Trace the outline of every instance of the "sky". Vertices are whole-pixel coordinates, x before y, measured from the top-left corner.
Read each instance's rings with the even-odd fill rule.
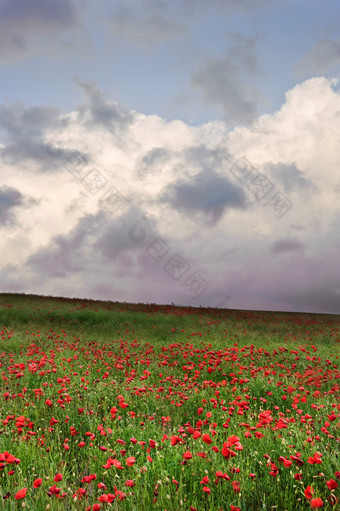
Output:
[[[340,206],[340,2],[334,0],[95,0],[0,0],[0,291],[119,301],[262,310],[340,313]]]

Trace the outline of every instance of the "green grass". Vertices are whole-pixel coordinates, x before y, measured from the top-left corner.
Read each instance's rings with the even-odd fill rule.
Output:
[[[0,475],[0,509],[66,510],[89,509],[100,503],[101,509],[146,510],[229,510],[234,506],[244,511],[269,509],[285,511],[310,509],[310,500],[303,494],[309,485],[323,501],[322,509],[339,511],[339,488],[330,490],[325,482],[336,479],[336,471],[340,470],[339,440],[340,420],[339,385],[339,316],[212,309],[82,300],[0,293],[0,368],[1,380],[0,453],[8,452],[21,460],[17,465],[4,462]],[[243,448],[228,460],[220,451],[232,435],[236,435]],[[299,452],[304,465],[284,466],[282,459],[289,459]],[[66,495],[62,498],[47,494],[54,483]],[[110,457],[120,462],[123,469],[104,466]],[[116,499],[110,504],[98,501],[105,494],[114,494]],[[317,452],[321,453],[321,464],[312,464],[307,461]],[[26,498],[15,501],[15,493],[27,487]],[[220,479],[216,486],[216,470],[226,473],[230,480]],[[16,419],[22,415],[29,423],[18,429]],[[268,425],[261,424],[261,414],[270,410]],[[83,477],[96,473],[96,479],[89,483],[82,482]],[[127,466],[126,459],[132,455],[137,460],[133,466]],[[39,488],[33,489],[33,482],[40,477],[44,480]],[[183,463],[183,453],[191,451],[193,458]],[[75,497],[78,488],[87,489],[84,497]],[[279,470],[272,476],[269,458]],[[239,481],[240,493],[233,490],[232,481]],[[212,444],[202,441],[203,434],[210,434]],[[62,481],[55,483],[53,479],[58,472],[63,475]],[[179,443],[171,445],[171,436],[179,437]],[[126,480],[133,480],[134,487],[125,486]],[[98,489],[98,483],[104,483],[107,489]],[[194,439],[193,430],[202,434]],[[301,480],[295,479],[294,474],[301,474]],[[59,422],[50,425],[51,418]]]

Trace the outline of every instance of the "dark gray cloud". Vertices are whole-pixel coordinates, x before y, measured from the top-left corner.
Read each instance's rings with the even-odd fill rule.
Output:
[[[119,267],[119,278],[130,276],[134,262],[135,254],[145,248],[145,244],[152,235],[154,239],[158,232],[153,221],[144,217],[134,206],[130,206],[127,211],[123,211],[117,218],[110,213],[110,208],[104,208],[95,215],[90,214],[81,218],[73,229],[67,234],[54,237],[47,247],[37,250],[27,261],[28,266],[46,278],[66,278],[76,274],[93,276],[97,274],[100,276],[104,267],[110,272],[110,263],[117,263]]]
[[[284,295],[284,299],[290,304],[291,309],[303,312],[316,312],[323,313],[340,314],[340,284],[324,284],[320,283],[317,285],[312,285],[307,291],[299,291],[297,290],[293,293],[286,292]]]
[[[188,163],[198,168],[204,169],[205,168],[215,169],[219,166],[223,166],[221,167],[224,168],[230,164],[229,157],[225,145],[223,144],[213,149],[211,149],[203,144],[198,145],[189,147],[184,150],[184,155]]]
[[[305,246],[304,244],[296,240],[285,239],[281,239],[274,243],[271,249],[271,252],[278,255],[282,253],[291,252],[299,252],[304,250]]]
[[[302,257],[298,259],[290,261],[288,268],[282,268],[286,281],[279,291],[279,295],[290,304],[290,307],[299,311],[313,311],[340,314],[340,281],[338,267],[338,255],[340,248],[339,244],[335,244],[330,250],[326,250],[322,253],[313,257]]]
[[[44,129],[46,129],[59,113],[58,109],[50,107],[26,107],[20,103],[16,103],[11,106],[0,106],[0,130],[4,131],[10,138],[18,140],[30,138],[38,138]]]
[[[154,220],[144,217],[142,213],[132,206],[125,212],[116,219],[112,220],[109,216],[98,235],[93,247],[95,251],[99,252],[106,262],[121,261],[125,265],[130,260],[129,253],[133,253],[137,248],[137,252],[150,234],[157,237],[157,230]]]
[[[204,12],[209,9],[219,10],[231,14],[235,12],[241,12],[250,13],[256,10],[270,6],[278,3],[282,0],[227,0],[210,0],[208,3],[204,0],[188,0],[184,2],[180,0],[176,0],[174,3],[181,9],[181,11],[191,15],[196,12]]]
[[[155,43],[171,37],[177,37],[186,31],[186,27],[183,22],[191,21],[194,16],[202,16],[208,11],[218,12],[231,15],[236,12],[251,13],[256,10],[273,5],[280,2],[282,0],[211,0],[207,3],[206,0],[173,0],[170,2],[167,0],[126,0],[122,2],[119,0],[113,0],[114,7],[113,16],[111,22],[115,33],[122,37],[144,44]]]
[[[0,269],[0,286],[2,292],[10,292],[19,293],[25,291],[25,286],[27,286],[27,282],[24,282],[19,276],[18,267],[12,264],[11,265],[7,265]]]
[[[222,107],[224,114],[224,118],[229,125],[235,125],[236,123],[245,124],[249,123],[256,117],[259,100],[259,95],[257,91],[248,84],[250,76],[259,70],[257,53],[256,48],[257,37],[252,38],[248,38],[238,34],[228,34],[232,42],[226,52],[226,55],[218,57],[209,57],[193,75],[191,79],[192,85],[203,92],[205,101],[210,104]]]
[[[174,184],[168,186],[162,196],[162,200],[169,203],[175,208],[189,216],[196,215],[205,221],[212,222],[218,221],[226,210],[235,208],[246,209],[246,197],[242,189],[236,186],[226,178],[220,176],[213,171],[206,170],[202,170],[189,181],[185,181],[181,180]]]
[[[287,257],[280,258],[268,248],[267,253],[263,253],[254,239],[237,252],[238,264],[235,268],[235,257],[227,264],[221,258],[221,265],[214,264],[214,268],[218,268],[216,281],[211,288],[211,295],[207,304],[214,303],[218,296],[229,296],[233,308],[298,311],[340,314],[340,281],[338,267],[338,255],[340,248],[338,243],[334,244],[330,243],[322,253],[314,256],[308,256],[304,254],[303,245],[299,247],[295,240],[281,239],[277,245],[277,251],[287,252]]]
[[[0,59],[8,60],[22,55],[30,48],[32,41],[42,36],[50,36],[56,33],[65,31],[74,25],[76,21],[76,11],[71,0],[4,0],[0,0]]]
[[[135,166],[136,176],[140,179],[147,177],[150,173],[154,173],[156,171],[161,172],[164,164],[170,160],[172,156],[172,152],[166,148],[160,147],[156,147],[150,150],[137,161]]]
[[[340,39],[335,40],[333,39],[325,38],[318,41],[312,49],[300,59],[300,61],[295,65],[294,70],[297,76],[302,77],[319,75],[327,73],[335,68],[335,67],[340,66]]]
[[[11,165],[26,165],[31,161],[35,162],[36,166],[31,168],[44,172],[49,172],[59,170],[65,170],[64,164],[68,165],[68,163],[73,157],[80,156],[83,162],[88,164],[90,160],[89,156],[81,153],[75,149],[58,148],[54,141],[46,142],[45,137],[45,133],[49,128],[62,130],[67,128],[67,121],[59,121],[58,116],[60,113],[58,109],[49,107],[24,107],[21,103],[17,103],[10,106],[0,106],[0,133],[3,133],[4,142],[4,147],[0,149],[0,156],[4,163]]]
[[[303,172],[297,168],[297,166],[293,163],[289,165],[280,163],[277,164],[266,164],[264,174],[266,175],[270,174],[276,184],[278,181],[284,186],[284,192],[287,193],[293,192],[297,190],[305,190],[313,188],[315,186],[305,177]]]
[[[14,188],[10,187],[0,187],[0,227],[6,225],[13,225],[16,220],[15,216],[17,209],[21,207],[26,208],[31,206],[37,202],[34,199],[24,196],[21,192]]]
[[[68,235],[58,236],[53,239],[47,247],[39,250],[29,257],[27,263],[30,268],[40,273],[43,278],[51,278],[55,277],[64,278],[72,274],[81,272],[86,270],[86,265],[89,255],[85,249],[86,241],[88,234],[87,230],[82,227],[82,221],[77,229],[73,229]]]
[[[198,169],[203,170],[207,168],[215,170],[218,168],[225,169],[231,166],[231,159],[225,148],[222,144],[212,149],[203,144],[190,146],[185,148],[181,151],[175,151],[162,147],[155,147],[142,155],[136,163],[136,176],[141,179],[145,178],[152,173],[160,174],[168,163],[172,167],[176,173],[179,169],[182,174],[183,164]]]
[[[94,82],[84,82],[77,80],[78,86],[84,91],[86,99],[86,104],[79,107],[80,116],[80,120],[84,122],[86,126],[91,128],[96,127],[104,128],[111,132],[112,134],[123,135],[127,129],[134,121],[134,113],[120,107],[117,102],[108,100],[103,93],[99,90]]]
[[[167,4],[160,2],[158,4],[152,1],[136,2],[116,2],[114,12],[110,20],[110,24],[112,28],[113,35],[133,41],[139,44],[148,45],[160,42],[167,39],[177,37],[186,32],[186,27],[184,23],[169,12]]]

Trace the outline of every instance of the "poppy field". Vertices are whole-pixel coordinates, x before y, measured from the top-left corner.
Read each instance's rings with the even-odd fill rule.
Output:
[[[0,455],[0,509],[63,510],[142,510],[233,511],[268,510],[286,511],[316,509],[340,511],[340,370],[340,317],[333,315],[246,311],[80,300],[12,294],[0,294],[0,372],[1,376]]]

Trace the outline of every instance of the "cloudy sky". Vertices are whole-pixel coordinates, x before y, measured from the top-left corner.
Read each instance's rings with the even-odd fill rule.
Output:
[[[340,2],[334,0],[87,0],[0,0],[0,290],[60,296],[251,309],[340,313],[340,209]]]

